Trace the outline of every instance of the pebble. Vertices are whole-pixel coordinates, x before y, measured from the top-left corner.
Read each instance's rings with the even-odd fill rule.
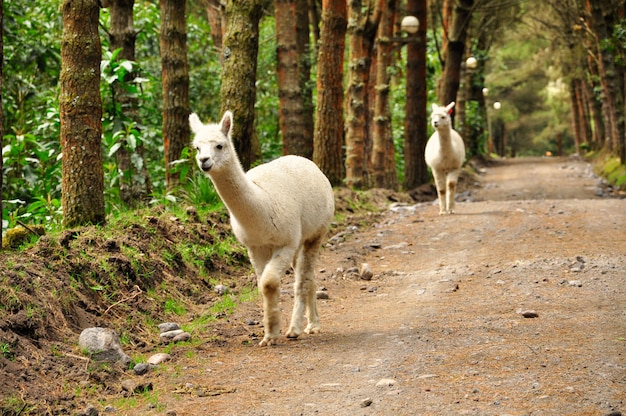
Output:
[[[150,366],[146,363],[139,363],[135,365],[133,369],[134,373],[139,376],[146,374],[149,370]]]
[[[177,323],[173,322],[165,322],[167,323],[162,323],[158,325],[159,332],[162,333],[168,332],[170,331],[177,330],[181,329],[179,325]]]
[[[373,273],[371,268],[368,263],[362,263],[360,266],[359,271],[359,275],[362,280],[366,280],[367,281],[371,280],[373,276]]]
[[[181,329],[176,329],[178,330],[174,330],[161,333],[160,336],[161,341],[167,341],[171,340],[178,335],[183,333],[184,331]]]
[[[319,299],[329,299],[329,295],[327,291],[323,291],[319,290],[321,291],[316,291],[316,298]]]
[[[224,295],[228,293],[228,287],[224,285],[220,284],[219,284],[215,286],[214,291],[219,295]]]
[[[396,380],[392,379],[382,379],[376,383],[376,387],[390,387],[396,384]]]
[[[187,332],[183,332],[179,334],[172,338],[172,342],[181,342],[188,341],[191,337],[191,335]]]
[[[369,407],[373,402],[373,401],[370,397],[363,399],[360,404],[361,407]]]
[[[91,405],[86,408],[85,409],[83,414],[86,416],[98,416],[99,414],[98,410],[93,406],[92,407]]]
[[[568,282],[569,286],[580,287],[582,287],[582,281],[578,280],[571,280],[569,281]]]
[[[157,365],[163,362],[167,361],[171,359],[171,355],[166,353],[159,353],[152,355],[147,361],[147,363],[153,365]]]
[[[523,310],[519,312],[524,318],[536,318],[539,316],[537,312],[534,310]]]

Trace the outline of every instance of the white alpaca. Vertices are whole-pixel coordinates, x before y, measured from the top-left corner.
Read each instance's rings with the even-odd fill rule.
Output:
[[[258,279],[258,286],[263,302],[265,335],[259,346],[276,344],[280,331],[280,318],[279,299],[281,278],[293,264],[295,269],[294,304],[290,325],[286,334],[287,338],[297,338],[302,332],[302,322],[306,311],[308,323],[305,333],[316,333],[321,330],[316,305],[316,292],[314,268],[319,255],[319,250],[334,214],[334,196],[332,187],[328,179],[312,161],[298,156],[284,156],[268,163],[257,166],[245,173],[236,154],[231,137],[234,116],[227,110],[219,124],[203,124],[195,113],[189,116],[190,126],[195,135],[193,145],[197,151],[196,159],[199,167],[211,180],[229,212],[233,231],[238,240],[245,245]]]
[[[432,104],[431,124],[436,130],[428,141],[425,150],[425,161],[431,168],[437,190],[440,208],[440,215],[454,213],[455,203],[455,196],[457,183],[465,157],[465,146],[462,137],[452,128],[450,115],[456,102],[452,102],[445,107],[440,107],[436,104]]]

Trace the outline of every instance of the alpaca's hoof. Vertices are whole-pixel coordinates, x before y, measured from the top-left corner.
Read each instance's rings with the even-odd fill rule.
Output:
[[[321,332],[321,328],[319,324],[308,324],[305,330],[306,333],[309,334],[316,334]]]
[[[286,333],[286,337],[289,339],[297,339],[299,336],[301,332],[294,329],[288,329],[290,330]]]
[[[277,343],[277,338],[269,337],[270,336],[265,336],[261,342],[258,345],[262,347],[265,346],[269,346],[276,345]]]

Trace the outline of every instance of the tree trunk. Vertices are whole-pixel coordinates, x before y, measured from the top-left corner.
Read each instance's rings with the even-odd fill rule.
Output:
[[[149,174],[147,170],[147,165],[144,160],[144,152],[143,141],[139,138],[134,149],[128,147],[128,142],[120,147],[116,153],[118,171],[121,172],[119,184],[120,188],[120,197],[126,206],[135,207],[150,194],[151,190]],[[135,61],[135,47],[136,35],[133,22],[133,12],[134,0],[111,0],[110,5],[110,27],[109,36],[110,50],[114,51],[121,48],[118,59]],[[118,125],[118,129],[125,128],[124,124],[132,123],[134,129],[139,130],[140,121],[138,111],[138,99],[127,92],[117,81],[114,85],[114,100],[120,104],[120,113],[114,116],[124,121]],[[130,158],[133,151],[144,162],[139,166],[134,166]],[[131,82],[137,74],[127,73],[123,82]],[[139,169],[136,173],[134,169]]]
[[[397,176],[395,170],[395,162],[393,166],[393,176],[389,171],[389,158],[394,156],[393,138],[391,132],[391,115],[389,103],[390,83],[391,78],[388,70],[391,65],[393,55],[391,38],[393,37],[396,0],[384,0],[382,8],[382,14],[378,37],[376,71],[376,89],[374,109],[372,161],[373,183],[374,187],[393,189],[397,188]]]
[[[449,32],[448,45],[446,52],[445,64],[442,76],[441,90],[438,95],[438,100],[441,105],[446,105],[453,101],[455,102],[460,83],[460,72],[464,54],[467,32],[470,23],[473,0],[460,0],[455,3],[452,20],[452,24]]]
[[[603,98],[604,106],[608,121],[607,130],[611,138],[607,143],[608,149],[616,152],[620,157],[622,163],[626,163],[622,157],[624,152],[623,148],[625,127],[624,112],[624,103],[622,91],[615,64],[613,54],[604,44],[609,38],[609,31],[604,18],[603,7],[603,2],[599,1],[591,1],[591,11],[593,26],[593,30],[598,40],[599,60],[599,69],[602,86]]]
[[[342,150],[343,130],[343,62],[347,21],[346,1],[342,0],[322,0],[322,28],[320,38],[320,47],[318,61],[317,86],[318,95],[314,139],[314,151],[313,160],[327,176],[333,186],[340,186],[343,180],[342,169],[343,154]]]
[[[380,0],[372,0],[368,2],[368,7],[364,8],[362,0],[351,0],[349,10],[351,24],[348,28],[350,43],[350,55],[348,69],[349,73],[348,78],[346,105],[346,156],[345,160],[346,176],[346,185],[352,188],[363,189],[368,183],[368,158],[365,143],[368,136],[370,107],[368,89],[370,82],[370,74],[374,41],[380,19]]]
[[[64,211],[63,223],[65,227],[71,227],[88,224],[104,224],[105,218],[103,159],[101,146],[102,124],[102,105],[100,93],[100,78],[101,44],[98,31],[99,8],[97,0],[64,0],[61,7],[63,24],[63,30],[61,51],[62,67],[60,75],[60,138],[63,156],[62,163],[62,203]]]
[[[575,145],[577,152],[580,152],[580,144],[585,142],[582,133],[583,132],[581,114],[582,112],[580,107],[582,104],[580,93],[580,90],[578,86],[578,80],[572,79],[569,86],[570,94],[571,107]]]
[[[255,158],[254,145],[255,136],[254,131],[254,106],[256,98],[256,78],[260,20],[267,2],[262,0],[252,0],[243,2],[234,0],[228,0],[226,6],[226,14],[227,28],[224,40],[223,51],[222,84],[220,97],[221,101],[221,115],[227,110],[232,111],[235,119],[232,131],[232,136],[235,147],[244,170],[248,170]]]
[[[427,138],[427,91],[426,68],[427,36],[427,17],[428,13],[426,0],[407,0],[407,15],[413,15],[419,19],[419,28],[415,35],[419,41],[407,45],[406,97],[404,156],[405,161],[404,184],[404,190],[411,190],[429,181],[429,177],[424,155]]]
[[[304,53],[307,49],[298,47],[298,22],[303,23],[297,17],[297,5],[296,0],[274,0],[277,44],[277,63],[279,106],[279,121],[282,134],[283,155],[293,154],[311,158],[313,153],[312,130],[307,131],[307,127],[312,127],[306,123],[304,91],[302,89],[303,84],[306,85],[306,81],[301,74],[301,64],[306,60],[301,58],[300,51]]]
[[[0,149],[4,148],[3,140],[4,130],[4,120],[2,102],[3,80],[4,46],[3,37],[4,39],[3,20],[3,0],[0,0]],[[3,214],[3,179],[4,175],[0,173],[0,250],[2,250],[3,234],[3,229],[2,224]],[[3,158],[0,156],[0,172],[4,172],[3,167]]]
[[[175,189],[180,183],[180,179],[177,174],[172,163],[180,159],[184,148],[188,145],[190,138],[190,130],[188,118],[190,112],[189,89],[189,67],[187,58],[186,9],[186,0],[160,0],[161,22],[160,41],[162,68],[163,98],[163,134],[166,171],[167,190]]]
[[[303,112],[302,121],[302,126],[305,135],[306,153],[311,160],[313,156],[314,116],[315,107],[313,101],[313,86],[311,82],[311,73],[313,57],[313,50],[311,46],[311,36],[308,0],[296,0],[296,30],[297,44],[299,60],[299,79]]]
[[[224,30],[226,25],[225,22],[224,4],[219,0],[203,0],[203,4],[205,8],[209,25],[211,29],[211,36],[213,40],[214,47],[218,50],[221,50],[223,44]],[[220,54],[220,60],[224,55]]]

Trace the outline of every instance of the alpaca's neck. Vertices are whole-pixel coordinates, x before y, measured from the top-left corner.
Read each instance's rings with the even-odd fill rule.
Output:
[[[238,222],[243,223],[250,221],[259,221],[258,216],[261,210],[258,209],[259,205],[259,199],[262,193],[259,187],[248,178],[239,162],[228,165],[224,170],[210,174],[211,179],[220,197],[228,209],[231,216],[234,216]]]
[[[452,128],[449,126],[443,126],[436,129],[439,136],[439,138],[440,144],[442,148],[451,147]]]

